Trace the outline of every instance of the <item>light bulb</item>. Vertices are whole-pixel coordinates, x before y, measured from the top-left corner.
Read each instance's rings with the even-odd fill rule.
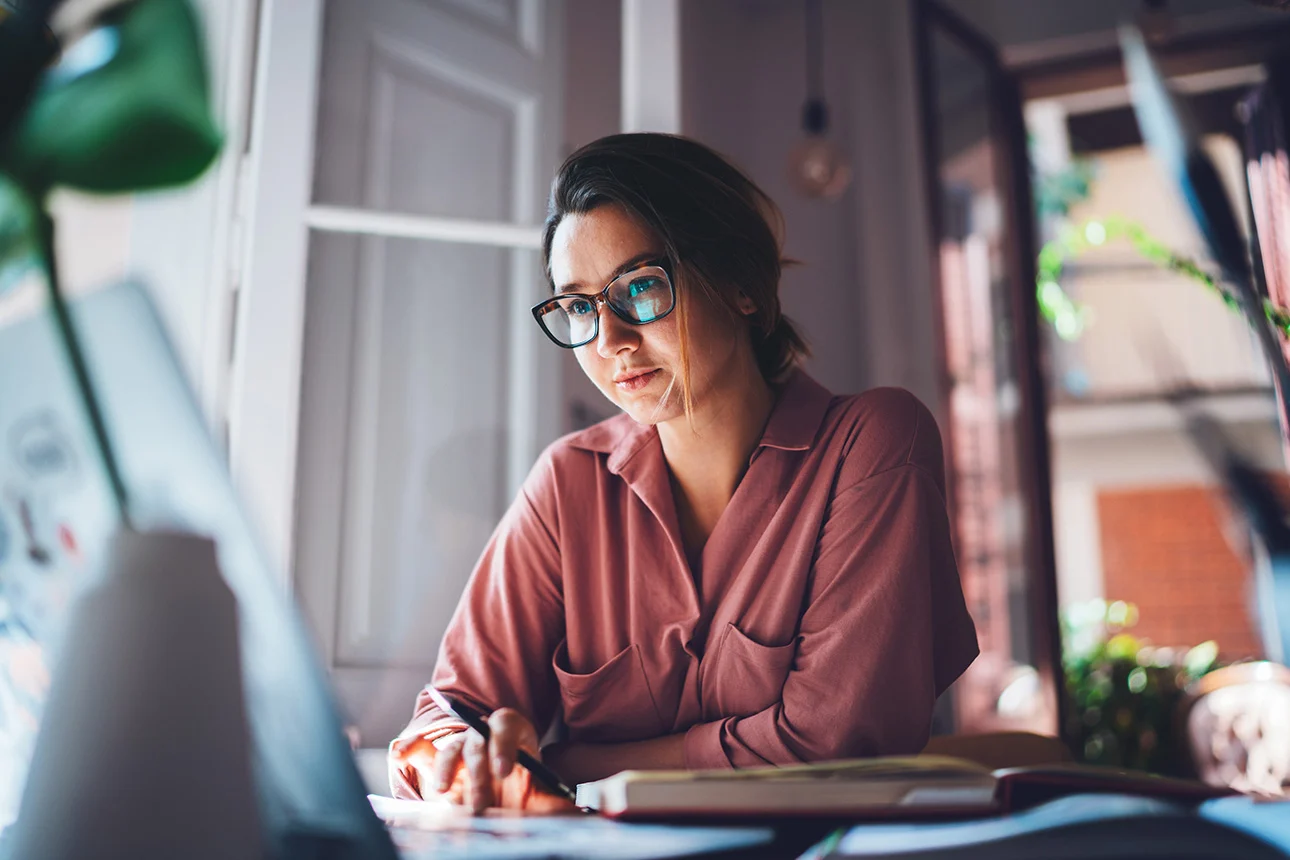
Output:
[[[849,186],[852,176],[852,171],[846,158],[838,146],[828,136],[829,119],[827,107],[821,98],[809,98],[803,109],[802,126],[805,137],[790,153],[789,168],[792,180],[804,194],[814,197],[837,197]]]
[[[808,133],[804,139],[793,148],[789,161],[791,177],[799,189],[809,196],[831,198],[841,195],[849,185],[852,178],[852,171],[844,155],[834,141],[824,135]]]

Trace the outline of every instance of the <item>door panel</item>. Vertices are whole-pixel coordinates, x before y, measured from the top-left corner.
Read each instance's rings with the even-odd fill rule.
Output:
[[[395,662],[429,669],[462,585],[508,501],[505,468],[507,427],[524,417],[508,415],[506,365],[507,329],[491,322],[503,319],[508,311],[508,250],[388,239],[366,239],[371,260],[359,283],[350,441],[348,451],[337,662],[344,665]]]
[[[427,215],[506,221],[513,218],[510,197],[515,191],[514,165],[520,140],[530,141],[533,133],[521,134],[523,105],[507,104],[434,75],[425,70],[395,67],[382,72],[373,89],[373,115],[369,133],[371,161],[377,168],[363,204],[396,211]]]
[[[478,24],[491,25],[499,32],[516,38],[520,32],[521,16],[524,4],[519,0],[443,0],[438,5],[468,17]]]
[[[463,22],[463,15],[443,12],[468,4],[412,2],[408,0],[331,0],[327,6],[320,100],[315,203],[365,207],[424,215],[533,223],[541,217],[542,197],[559,137],[552,106],[559,97],[559,58],[550,44],[532,48],[512,35],[496,36],[491,25],[482,29]],[[531,29],[556,39],[549,24]],[[541,5],[548,19],[560,5]]]
[[[503,244],[467,244],[315,232],[311,237],[298,490],[296,584],[347,710],[365,745],[383,745],[407,720],[417,689],[429,680],[440,639],[480,552],[538,453],[558,433],[562,399],[558,351],[550,348],[526,310],[546,292],[538,253]],[[562,89],[559,37],[562,4],[527,0],[487,3],[415,0],[329,0],[324,25],[314,202],[438,218],[539,225],[548,182],[556,167]]]

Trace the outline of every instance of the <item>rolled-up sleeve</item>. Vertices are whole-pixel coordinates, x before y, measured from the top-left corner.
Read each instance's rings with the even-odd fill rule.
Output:
[[[685,737],[685,761],[689,768],[717,768],[785,764],[849,757],[918,753],[927,742],[936,697],[977,657],[978,649],[974,626],[967,612],[951,544],[949,524],[939,471],[939,439],[929,464],[908,461],[864,478],[834,495],[818,544],[807,604],[801,617],[796,655],[779,701],[755,714],[696,724]]]
[[[563,635],[564,619],[559,547],[549,484],[551,464],[545,458],[537,465],[495,531],[472,574],[443,639],[431,683],[434,688],[486,712],[503,707],[514,708],[528,717],[541,734],[553,715],[558,690],[550,657]],[[421,735],[433,740],[463,728],[461,722],[438,709],[424,689],[417,698],[412,719],[399,738]],[[417,798],[418,794],[391,762],[390,777],[394,796]]]

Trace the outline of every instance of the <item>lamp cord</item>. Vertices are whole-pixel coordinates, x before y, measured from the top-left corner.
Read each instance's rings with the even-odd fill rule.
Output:
[[[42,250],[46,265],[48,296],[56,325],[71,369],[110,488],[121,524],[128,529],[132,527],[128,504],[128,496],[103,413],[73,321],[59,282],[54,236],[54,224],[47,211],[42,210],[39,216]]]
[[[806,83],[807,95],[802,114],[802,128],[810,136],[820,136],[826,133],[829,122],[827,106],[824,99],[823,68],[823,17],[821,0],[804,0],[806,48]]]
[[[822,0],[806,0],[804,5],[805,21],[806,71],[806,91],[808,101],[823,101],[823,65],[822,61],[823,39]]]

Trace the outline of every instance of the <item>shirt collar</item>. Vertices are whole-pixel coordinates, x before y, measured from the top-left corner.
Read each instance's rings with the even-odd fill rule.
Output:
[[[797,368],[782,385],[758,447],[769,447],[787,450],[807,450],[814,444],[833,395],[804,371]]]
[[[781,387],[758,446],[790,450],[807,450],[814,444],[833,395],[804,371],[797,369],[787,378]],[[639,424],[626,415],[622,414],[575,434],[569,441],[572,446],[586,450],[610,454],[606,465],[611,473],[620,474],[624,466],[658,435],[653,426]]]
[[[573,447],[594,452],[609,454],[608,467],[611,473],[618,474],[623,466],[656,432],[654,427],[637,423],[626,414],[620,414],[574,434],[569,439],[569,444]]]

